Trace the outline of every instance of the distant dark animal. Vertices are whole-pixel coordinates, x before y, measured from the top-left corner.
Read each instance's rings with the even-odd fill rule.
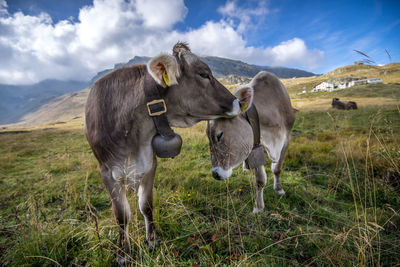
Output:
[[[288,92],[284,86],[276,76],[270,73],[262,71],[255,76],[250,83],[236,89],[234,94],[240,101],[242,107],[245,107],[240,115],[233,118],[223,118],[211,120],[207,123],[207,134],[209,141],[212,165],[212,174],[215,179],[220,180],[224,180],[230,177],[233,169],[244,162],[243,167],[244,169],[253,168],[254,172],[257,188],[254,208],[252,212],[256,213],[264,210],[263,190],[267,181],[267,176],[263,164],[259,165],[254,168],[247,164],[252,152],[257,144],[253,134],[255,130],[249,121],[247,113],[249,109],[255,106],[258,114],[259,124],[260,149],[262,153],[266,152],[271,162],[271,167],[274,177],[274,183],[273,188],[277,195],[284,195],[285,193],[280,181],[280,176],[284,157],[289,145],[290,132],[295,120],[294,110],[292,107]]]
[[[334,108],[344,110],[357,109],[357,105],[356,102],[352,101],[340,101],[339,98],[333,98],[332,103],[332,108]]]
[[[209,67],[191,52],[187,44],[177,43],[173,49],[173,55],[164,54],[152,58],[147,65],[137,65],[121,68],[114,71],[97,81],[91,90],[87,100],[85,114],[85,134],[89,144],[100,165],[101,177],[111,198],[113,211],[119,227],[119,246],[122,253],[119,258],[120,265],[129,260],[130,249],[128,227],[131,215],[130,207],[125,192],[132,189],[137,191],[140,211],[144,215],[146,230],[146,239],[151,250],[157,244],[157,240],[152,211],[154,177],[157,164],[156,153],[152,145],[152,141],[157,131],[147,106],[146,93],[155,86],[162,88],[162,99],[156,102],[164,102],[168,108],[163,109],[171,126],[180,127],[189,127],[200,121],[235,116],[240,113],[240,102],[221,84],[214,78]]]

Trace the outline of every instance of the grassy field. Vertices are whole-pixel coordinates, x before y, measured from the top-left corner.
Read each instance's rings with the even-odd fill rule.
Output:
[[[212,179],[208,143],[205,133],[205,124],[201,123],[190,129],[178,129],[184,140],[182,153],[174,159],[159,160],[155,185],[154,217],[161,244],[155,252],[149,252],[144,241],[144,222],[137,205],[137,197],[132,193],[129,197],[132,213],[130,228],[133,259],[132,265],[143,266],[166,265],[189,266],[253,266],[257,265],[288,266],[306,265],[311,266],[400,266],[400,112],[395,91],[393,97],[377,95],[391,102],[379,105],[379,98],[369,98],[371,102],[361,106],[358,110],[345,111],[331,110],[328,105],[332,95],[326,94],[303,105],[300,112],[296,113],[296,121],[281,180],[288,197],[279,197],[274,194],[270,178],[264,192],[266,211],[255,215],[251,213],[253,207],[255,192],[253,176],[237,168],[229,181],[220,182]],[[96,161],[85,139],[80,125],[55,125],[23,131],[0,132],[0,264],[6,266],[108,266],[117,265],[114,258],[117,230],[111,210],[111,203],[102,183]],[[355,93],[351,97],[366,98],[364,94]],[[292,99],[295,104],[305,99]],[[267,173],[273,177],[268,166]]]

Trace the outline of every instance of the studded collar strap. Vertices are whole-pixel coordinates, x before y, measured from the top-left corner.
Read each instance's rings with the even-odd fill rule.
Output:
[[[152,118],[158,134],[162,136],[167,139],[172,139],[175,135],[169,124],[166,114],[167,108],[165,101],[162,97],[162,95],[167,88],[164,88],[156,83],[150,74],[146,73],[145,79],[144,90],[145,93],[147,109],[148,113]]]
[[[245,116],[247,121],[248,121],[252,128],[253,133],[254,145],[253,147],[260,145],[260,126],[258,113],[256,108],[254,104],[246,111]]]
[[[252,150],[249,155],[245,162],[248,169],[255,169],[261,166],[266,164],[266,160],[263,146],[261,146],[260,141],[260,126],[258,113],[256,108],[254,104],[246,111],[245,116],[250,125],[252,129],[254,142]]]

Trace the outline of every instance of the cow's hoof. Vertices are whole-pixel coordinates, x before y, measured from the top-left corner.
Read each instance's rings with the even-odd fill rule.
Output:
[[[260,208],[254,207],[253,211],[251,212],[254,214],[256,214],[263,211],[264,209],[265,208]]]
[[[246,163],[244,161],[242,165],[243,172],[247,172],[251,169],[248,168]]]
[[[285,191],[282,189],[278,190],[275,190],[275,192],[278,196],[282,196],[285,195]]]
[[[147,240],[147,244],[150,252],[154,252],[155,251],[157,246],[158,246],[158,240],[156,239],[152,240]]]
[[[123,256],[117,256],[117,261],[119,266],[126,266],[130,265],[131,261],[131,258],[127,255]]]

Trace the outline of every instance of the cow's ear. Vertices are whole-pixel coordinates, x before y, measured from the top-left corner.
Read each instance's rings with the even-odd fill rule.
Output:
[[[234,95],[235,95],[237,99],[239,99],[241,107],[241,111],[244,112],[248,110],[249,108],[253,103],[254,90],[252,86],[248,85],[244,85],[235,89]]]
[[[147,65],[147,69],[155,81],[161,86],[166,87],[178,84],[177,80],[180,74],[178,64],[174,56],[169,55],[165,54],[160,55],[155,57],[150,60]]]

